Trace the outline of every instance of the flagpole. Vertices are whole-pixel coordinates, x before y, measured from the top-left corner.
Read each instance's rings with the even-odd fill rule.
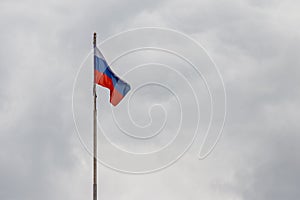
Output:
[[[94,102],[93,121],[93,200],[97,200],[97,112],[96,101],[97,97],[96,90],[95,77],[94,68],[93,70],[94,75],[93,86],[93,92]],[[93,39],[94,55],[95,55],[96,48],[96,34],[94,31]],[[95,56],[94,57],[94,64],[93,68],[95,65]]]

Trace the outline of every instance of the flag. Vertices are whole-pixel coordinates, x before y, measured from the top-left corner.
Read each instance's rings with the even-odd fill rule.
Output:
[[[97,84],[107,88],[110,90],[110,103],[115,106],[122,100],[129,91],[130,89],[130,85],[124,81],[119,78],[111,69],[108,65],[104,57],[100,51],[97,47],[95,47],[94,56],[94,82]]]

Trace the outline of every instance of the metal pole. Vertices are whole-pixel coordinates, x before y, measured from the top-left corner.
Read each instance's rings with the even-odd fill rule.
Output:
[[[97,112],[96,101],[97,97],[96,90],[95,76],[94,69],[93,70],[94,75],[93,86],[93,91],[94,103],[93,122],[93,200],[97,200]],[[95,55],[96,47],[96,33],[94,33],[93,39],[94,55]],[[92,67],[95,67],[95,56],[94,57],[94,66]]]

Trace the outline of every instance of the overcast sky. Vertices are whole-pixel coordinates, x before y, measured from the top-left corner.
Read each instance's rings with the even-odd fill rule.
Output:
[[[92,199],[92,158],[83,145],[89,149],[91,142],[91,100],[89,82],[90,68],[84,67],[92,64],[90,56],[85,62],[79,76],[75,91],[75,114],[79,115],[79,131],[83,141],[79,140],[73,119],[72,106],[73,83],[81,64],[91,51],[91,35],[96,31],[100,42],[113,35],[132,28],[153,26],[173,29],[184,33],[199,42],[209,53],[220,70],[226,87],[227,101],[227,118],[221,139],[212,153],[205,160],[198,160],[197,156],[209,114],[207,95],[198,101],[204,122],[200,123],[199,140],[173,165],[159,172],[141,175],[135,175],[118,172],[99,164],[99,199],[144,200],[160,199],[169,200],[196,199],[229,200],[264,200],[299,199],[300,165],[299,105],[300,99],[299,88],[300,4],[298,0],[252,0],[235,1],[231,0],[213,0],[119,1],[66,1],[1,0],[0,5],[0,177],[0,200]],[[127,150],[137,152],[152,151],[171,140],[181,115],[176,98],[172,98],[172,92],[183,91],[190,85],[175,81],[178,74],[162,66],[151,66],[131,74],[125,74],[135,65],[150,62],[158,62],[172,66],[188,79],[192,87],[204,81],[191,71],[181,69],[187,64],[161,52],[146,51],[141,54],[137,53],[113,63],[115,71],[132,84],[132,91],[152,77],[170,84],[165,90],[153,85],[132,98],[132,118],[137,124],[146,125],[151,114],[153,126],[141,133],[147,136],[160,127],[165,116],[162,107],[154,108],[148,116],[147,112],[152,104],[160,103],[169,111],[165,134],[155,142],[133,144],[124,134],[120,137],[115,130],[110,134],[103,128],[110,140]],[[208,68],[201,68],[212,88],[219,88],[220,79],[215,78],[212,64],[208,62],[204,52],[185,42],[164,36],[164,40],[159,41],[157,35],[147,35],[140,31],[133,40],[112,41],[100,46],[109,62],[116,56],[140,41],[158,45],[164,42],[171,48],[176,48]],[[186,125],[182,138],[169,154],[157,154],[149,164],[164,164],[166,158],[172,159],[190,140],[193,133],[196,105],[190,98],[193,93],[182,93],[183,106],[188,114],[183,115]],[[131,160],[107,149],[102,145],[102,159],[115,158],[111,162],[118,167],[139,167],[149,163]],[[112,116],[106,90],[98,88],[100,99],[98,105],[102,111],[99,115],[102,124],[112,127],[105,114]],[[119,107],[113,110],[121,126],[136,136],[139,132],[126,121],[126,105],[130,97],[126,97]],[[206,92],[199,84],[195,91],[199,97]],[[219,99],[222,90],[215,90],[216,104]]]

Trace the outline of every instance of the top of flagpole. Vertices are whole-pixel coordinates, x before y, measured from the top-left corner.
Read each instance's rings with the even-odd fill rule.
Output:
[[[94,34],[93,41],[94,49],[96,46],[96,39],[97,35],[95,31]]]

